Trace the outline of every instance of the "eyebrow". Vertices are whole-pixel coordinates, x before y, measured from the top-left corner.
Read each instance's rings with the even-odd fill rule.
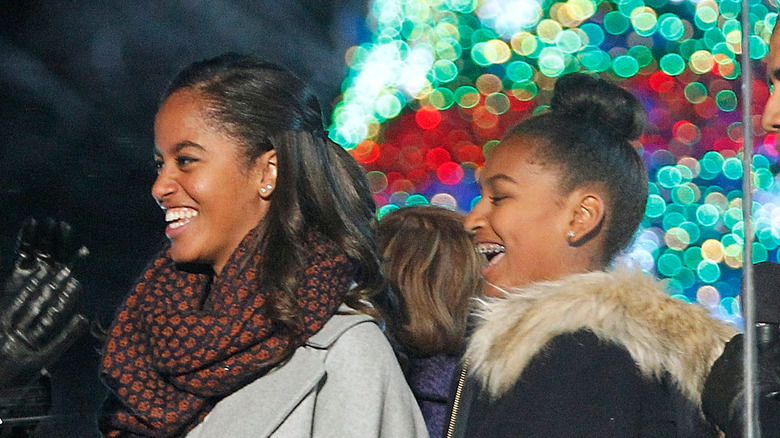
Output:
[[[173,152],[176,153],[180,152],[183,149],[189,147],[193,147],[205,152],[205,148],[199,144],[191,141],[186,140],[176,143],[173,148]],[[155,145],[154,152],[155,155],[162,155],[162,151]]]
[[[517,184],[517,181],[513,178],[505,174],[496,174],[491,176],[485,180],[481,182],[480,186],[484,186],[487,185],[493,187],[497,184],[502,181],[504,182],[508,182],[513,184]]]

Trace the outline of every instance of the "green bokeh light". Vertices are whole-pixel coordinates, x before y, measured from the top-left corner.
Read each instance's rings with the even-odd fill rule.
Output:
[[[737,180],[741,178],[743,173],[742,167],[742,163],[740,159],[736,157],[730,157],[723,162],[723,174],[728,178],[733,180]]]
[[[472,108],[477,105],[480,101],[480,95],[477,89],[471,86],[463,86],[454,91],[454,95],[455,101],[460,107],[467,108]]]
[[[508,78],[515,82],[522,82],[531,80],[534,72],[532,67],[526,62],[522,61],[514,61],[507,64],[506,69],[506,73]]]
[[[394,94],[384,94],[377,99],[376,110],[377,115],[385,119],[395,118],[400,112],[403,106],[399,98]]]
[[[659,169],[656,175],[656,179],[659,185],[665,188],[670,189],[676,186],[682,182],[682,175],[679,169],[675,166],[665,166]]]
[[[644,1],[642,0],[617,0],[618,9],[621,14],[626,17],[630,17],[634,11],[638,8],[645,6]]]
[[[697,275],[701,280],[704,283],[710,284],[714,283],[720,279],[721,273],[719,265],[709,260],[702,260],[699,264],[697,268]]]
[[[506,113],[509,109],[511,104],[508,98],[505,94],[497,92],[498,93],[492,93],[485,98],[485,107],[487,110],[489,112],[496,115],[500,115]]]
[[[557,34],[555,40],[555,44],[558,49],[565,53],[573,53],[579,50],[583,45],[583,43],[577,33],[571,30],[565,30]]]
[[[659,63],[661,70],[665,73],[671,76],[676,76],[682,73],[686,66],[685,60],[677,53],[666,53],[661,59]]]
[[[650,36],[656,32],[657,28],[657,18],[655,14],[646,10],[641,12],[632,14],[631,22],[638,35],[646,37]]]
[[[603,42],[605,37],[604,32],[600,26],[594,23],[585,23],[580,26],[580,30],[584,31],[588,38],[587,45],[594,47],[599,47]]]
[[[603,72],[608,70],[612,67],[611,57],[605,52],[600,49],[594,48],[588,48],[579,55],[579,58],[582,65],[589,70],[595,72]]]
[[[538,87],[535,82],[529,81],[522,81],[520,82],[516,82],[512,84],[512,95],[516,98],[521,101],[530,101],[534,99],[537,95],[538,91]]]
[[[682,262],[679,256],[671,251],[667,251],[667,252],[660,256],[656,262],[658,271],[663,275],[669,277],[675,276],[682,267]]]
[[[686,222],[686,218],[682,214],[677,212],[670,213],[668,212],[672,210],[670,205],[667,214],[663,217],[662,222],[663,228],[668,231],[672,228],[679,227],[682,223]]]
[[[558,77],[564,72],[565,66],[565,54],[558,49],[553,47],[548,47],[543,49],[539,57],[538,66],[539,64],[539,71],[546,76],[551,77]]]
[[[750,58],[755,60],[759,60],[765,57],[768,52],[768,45],[763,39],[756,35],[750,35]]]
[[[685,96],[688,101],[694,104],[702,103],[706,99],[707,95],[707,89],[705,85],[699,82],[692,82],[685,86],[684,91]]]
[[[774,176],[770,170],[765,168],[760,168],[755,171],[753,177],[754,185],[759,189],[763,190],[767,190],[771,189],[774,183]]]
[[[429,203],[428,199],[424,196],[420,194],[413,194],[408,197],[405,202],[405,206],[428,205],[429,205]]]
[[[696,215],[696,219],[701,225],[711,227],[717,224],[720,217],[718,209],[714,206],[710,204],[703,204],[697,208]]]
[[[767,249],[764,245],[759,242],[754,242],[752,250],[752,259],[753,263],[759,263],[767,261],[769,257],[769,253]]]
[[[683,37],[685,30],[683,22],[677,15],[671,13],[667,13],[660,16],[658,20],[658,32],[666,39],[670,41],[678,41]]]
[[[684,250],[684,256],[685,266],[692,269],[697,269],[699,265],[703,258],[700,247],[692,247]]]
[[[459,72],[457,66],[451,61],[442,59],[435,62],[433,66],[433,72],[435,79],[440,82],[445,83],[449,82],[453,80],[458,76]]]
[[[645,215],[652,218],[656,218],[661,217],[665,213],[666,209],[666,203],[662,197],[656,194],[652,194],[648,196]]]
[[[629,55],[619,55],[613,59],[612,66],[614,73],[618,76],[625,78],[631,77],[637,74],[639,70],[639,64],[635,58]]]
[[[435,108],[439,110],[444,110],[451,107],[455,103],[454,93],[449,89],[444,87],[440,87],[433,90],[429,97],[429,101],[431,105]]]
[[[391,203],[383,206],[378,209],[377,213],[377,217],[380,221],[383,216],[392,211],[394,211],[400,209],[400,206]]]
[[[741,11],[741,2],[738,0],[722,0],[719,2],[720,14],[726,18],[736,19]]]
[[[702,30],[706,30],[711,28],[717,25],[718,11],[708,5],[704,5],[696,8],[696,11],[694,19],[697,27]]]
[[[437,56],[442,60],[455,61],[461,57],[462,53],[462,49],[460,44],[458,41],[451,38],[440,40],[436,43],[435,48]]]
[[[701,232],[699,226],[693,222],[687,221],[680,224],[679,227],[686,231],[689,237],[689,243],[695,243],[699,240],[701,236]]]
[[[617,11],[613,11],[606,14],[603,20],[604,29],[609,33],[613,35],[619,35],[627,31],[630,25],[629,19],[624,15]]]
[[[743,214],[741,208],[731,207],[726,210],[723,216],[724,225],[733,230],[737,224],[742,222]],[[722,240],[724,247],[737,242],[727,242]]]
[[[671,196],[674,203],[684,205],[692,204],[696,198],[696,194],[692,187],[686,185],[682,185],[673,188],[671,192]]]
[[[652,52],[648,47],[641,45],[636,46],[632,47],[628,50],[628,55],[635,58],[640,68],[645,67],[649,65],[653,62],[653,56]]]
[[[673,278],[678,281],[681,288],[685,289],[689,288],[694,285],[696,280],[696,276],[694,272],[689,268],[684,266],[679,269],[677,273]]]
[[[734,111],[737,107],[738,103],[737,96],[735,92],[731,90],[722,90],[717,93],[715,98],[715,102],[719,109],[723,111],[728,112]]]

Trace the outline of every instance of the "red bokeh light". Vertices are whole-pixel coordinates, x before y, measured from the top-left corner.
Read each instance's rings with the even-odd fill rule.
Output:
[[[417,123],[421,128],[426,130],[435,128],[441,123],[442,117],[440,112],[434,108],[429,106],[427,106],[418,110],[415,114],[415,119]]]
[[[437,170],[437,176],[440,181],[445,184],[450,185],[455,185],[459,183],[463,178],[464,174],[464,170],[457,163],[450,161],[442,164]]]

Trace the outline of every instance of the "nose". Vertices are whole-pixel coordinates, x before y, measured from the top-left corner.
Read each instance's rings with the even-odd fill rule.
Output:
[[[151,188],[151,193],[153,197],[162,208],[164,200],[176,191],[177,186],[176,180],[173,178],[172,171],[166,169],[166,166],[163,166],[158,173],[157,177]]]
[[[485,200],[482,196],[468,214],[464,220],[464,227],[468,232],[473,233],[477,231],[482,228],[485,221],[484,216],[484,208]]]
[[[766,132],[780,132],[780,92],[776,86],[766,103],[762,117],[762,126]]]

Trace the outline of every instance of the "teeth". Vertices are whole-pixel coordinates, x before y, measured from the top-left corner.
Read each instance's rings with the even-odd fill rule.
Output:
[[[182,226],[187,224],[188,222],[189,224],[189,220],[184,220],[186,221],[179,221],[170,223],[169,226],[171,229],[175,229]]]
[[[165,221],[171,223],[183,219],[189,219],[197,216],[199,214],[196,210],[189,208],[173,208],[166,211],[165,216]],[[176,223],[172,223],[170,227],[175,228],[182,225],[189,221],[184,221],[180,224]]]
[[[502,245],[498,244],[479,244],[476,249],[478,253],[483,254],[496,254],[505,252],[506,248]]]

